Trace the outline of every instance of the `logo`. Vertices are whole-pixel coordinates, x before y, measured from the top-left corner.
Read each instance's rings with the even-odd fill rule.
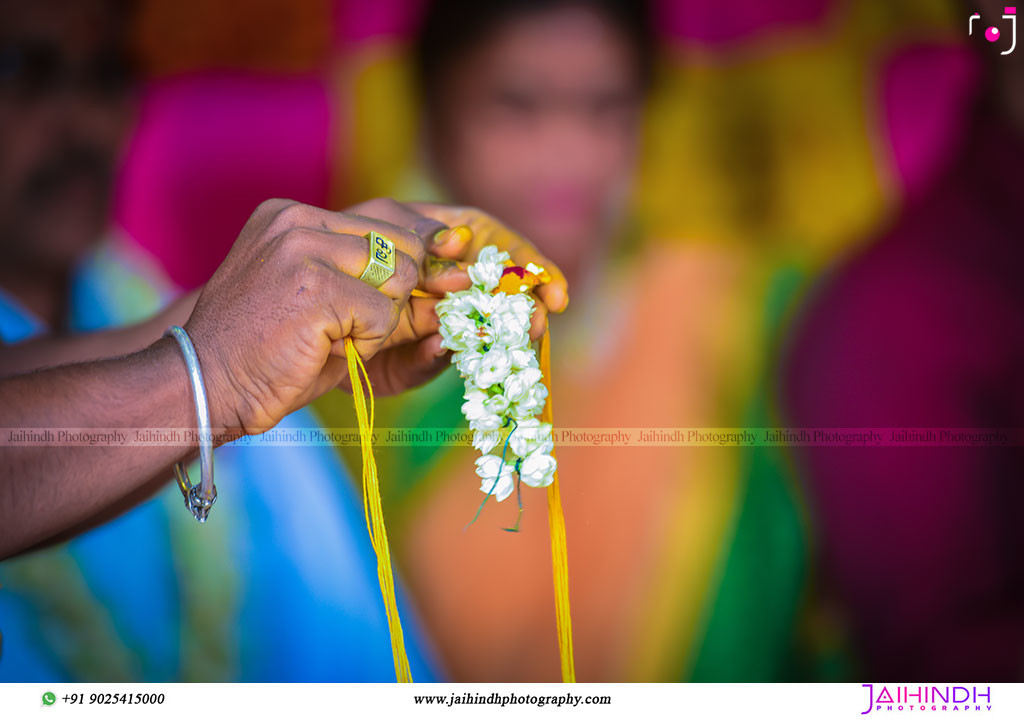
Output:
[[[1010,32],[1010,47],[999,54],[1003,55],[1008,55],[1014,51],[1016,43],[1016,7],[1004,7],[1003,20],[1009,20]],[[987,41],[994,43],[998,42],[1003,36],[1002,30],[996,26],[990,26],[984,31],[984,35]],[[981,19],[980,13],[973,13],[969,18],[969,35],[973,35],[975,21]]]
[[[992,710],[990,686],[936,685],[918,685],[913,688],[903,685],[893,686],[881,684],[862,684],[867,693],[867,708],[859,714],[926,711],[931,712],[963,712],[986,713]]]
[[[56,702],[56,698],[54,693],[48,691],[42,694],[42,704],[48,706],[52,705]]]
[[[376,258],[380,261],[387,263],[391,253],[392,253],[392,248],[388,241],[379,235],[374,235],[376,247]]]

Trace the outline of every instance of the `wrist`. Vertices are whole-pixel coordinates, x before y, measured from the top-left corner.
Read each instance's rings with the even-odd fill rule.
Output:
[[[193,429],[198,425],[187,372],[179,350],[174,340],[169,337],[162,337],[143,349],[124,358],[138,368],[139,382],[150,387],[151,395],[157,397],[157,401],[151,401],[153,418],[149,422],[157,426],[176,427]]]
[[[200,523],[205,522],[217,496],[214,480],[213,450],[215,441],[213,428],[210,421],[209,401],[198,356],[191,338],[183,328],[177,325],[171,325],[165,335],[174,338],[183,356],[195,405],[198,429],[199,456],[201,473],[201,481],[195,484],[191,482],[186,468],[183,462],[177,462],[174,467],[176,480],[188,508]]]
[[[152,376],[153,383],[168,386],[172,394],[167,401],[174,407],[170,412],[175,418],[174,426],[198,432],[200,428],[197,402],[182,349],[172,336],[163,336],[141,352]],[[224,398],[225,392],[219,388],[220,382],[213,378],[218,372],[208,370],[210,359],[205,357],[199,346],[193,343],[198,356],[202,377],[202,383],[208,409],[214,446],[218,446],[238,436],[240,431],[236,424],[224,419],[227,403]],[[191,454],[198,445],[198,441],[192,441],[188,450]]]
[[[231,368],[217,342],[200,329],[196,329],[190,325],[182,324],[190,338],[196,353],[202,373],[209,411],[210,423],[218,445],[245,434],[249,433],[239,399],[240,393],[233,384]]]

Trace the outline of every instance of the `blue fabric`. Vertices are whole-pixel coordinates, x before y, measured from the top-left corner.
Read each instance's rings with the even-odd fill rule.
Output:
[[[363,517],[361,497],[331,446],[242,445],[238,443],[220,447],[215,454],[219,498],[208,523],[200,526],[188,514],[174,485],[122,516],[64,545],[0,564],[0,630],[3,634],[0,682],[42,682],[108,679],[154,681],[196,679],[251,681],[394,681],[387,622],[376,577],[376,562]],[[437,672],[422,633],[399,584],[399,604],[412,671],[418,681],[436,680]],[[10,342],[26,338],[44,328],[6,295],[0,294],[0,335]],[[78,317],[86,305],[90,328],[117,323],[120,317],[96,315],[107,302],[89,296],[89,276],[79,276],[74,283]],[[312,411],[302,410],[286,418],[280,428],[318,427]],[[109,292],[110,271],[105,271],[96,292]]]
[[[218,475],[224,476],[219,501],[243,499],[248,520],[264,529],[240,536],[252,542],[238,546],[238,556],[247,563],[241,615],[243,624],[273,626],[257,635],[249,632],[249,643],[242,656],[243,672],[250,679],[261,681],[394,681],[394,671],[388,629],[376,572],[376,563],[360,503],[350,480],[339,481],[339,460],[332,446],[231,446],[218,450]],[[413,675],[419,680],[431,679],[434,673],[422,654],[423,637],[400,591],[400,606]],[[285,430],[319,427],[312,412],[303,410],[286,418],[278,427]],[[241,496],[230,495],[238,487]]]
[[[13,297],[2,289],[0,289],[0,339],[7,343],[14,343],[28,339],[45,332],[45,326],[20,305]]]

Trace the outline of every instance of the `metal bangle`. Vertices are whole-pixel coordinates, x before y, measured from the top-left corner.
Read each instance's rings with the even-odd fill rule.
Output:
[[[198,485],[191,484],[183,461],[176,463],[174,467],[176,480],[185,500],[185,505],[200,523],[204,523],[217,497],[213,471],[213,442],[209,408],[198,357],[191,339],[183,328],[175,325],[170,327],[163,335],[173,337],[177,342],[182,352],[190,380],[196,408],[199,437],[201,480]]]

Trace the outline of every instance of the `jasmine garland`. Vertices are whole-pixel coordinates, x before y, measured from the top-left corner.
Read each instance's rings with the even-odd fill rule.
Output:
[[[473,446],[484,455],[476,460],[476,471],[481,479],[481,491],[503,502],[521,483],[535,487],[551,485],[556,467],[553,451],[552,426],[536,417],[543,409],[547,396],[536,354],[530,343],[529,330],[535,303],[530,288],[550,278],[543,269],[531,263],[524,268],[513,265],[507,252],[499,252],[495,246],[486,246],[468,271],[474,286],[466,290],[450,293],[436,306],[444,346],[454,351],[453,360],[465,382],[463,412],[473,433]]]

